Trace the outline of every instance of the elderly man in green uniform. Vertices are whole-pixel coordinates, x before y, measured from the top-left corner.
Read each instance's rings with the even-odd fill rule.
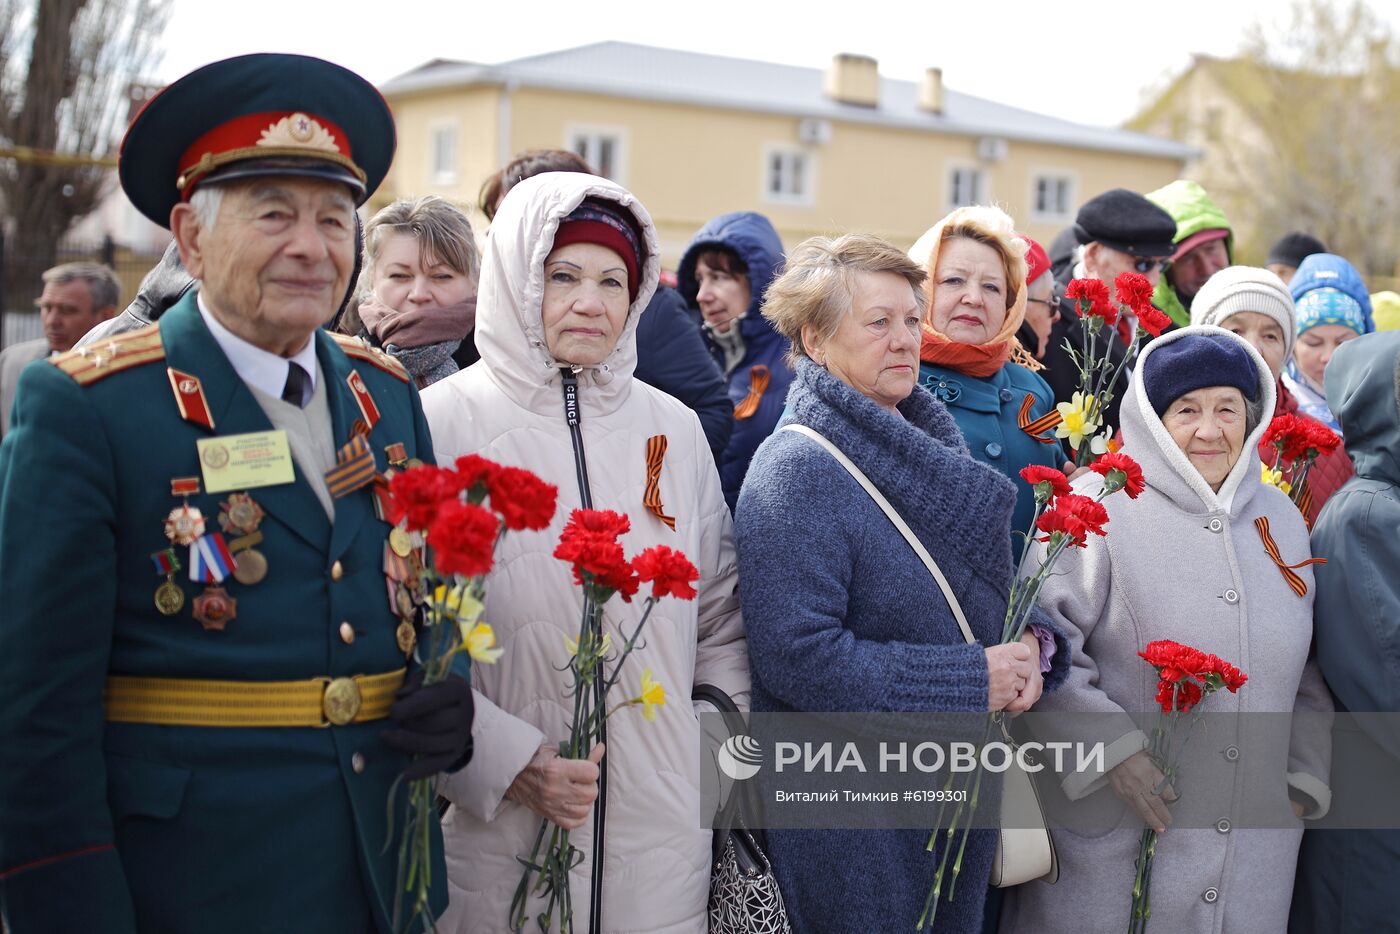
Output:
[[[354,210],[380,182],[393,156],[394,130],[388,107],[370,84],[336,65],[298,55],[254,55],[208,65],[163,90],[135,119],[122,146],[120,175],[128,196],[149,218],[169,225],[198,287],[146,329],[63,354],[25,371],[0,458],[0,907],[8,932],[385,932],[392,924],[397,846],[390,838],[389,797],[396,779],[461,768],[470,756],[471,690],[459,676],[427,687],[411,676],[414,629],[386,574],[390,526],[381,518],[380,481],[392,467],[432,453],[416,389],[398,363],[378,352],[319,330],[345,295],[354,258]],[[434,839],[433,879],[444,879],[439,842]]]

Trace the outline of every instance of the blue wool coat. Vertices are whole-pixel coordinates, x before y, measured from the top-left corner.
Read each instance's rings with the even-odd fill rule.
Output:
[[[1014,549],[1019,555],[1021,538],[1013,533],[1027,531],[1034,513],[1034,489],[1019,478],[1019,471],[1030,464],[1059,468],[1067,458],[1060,444],[1043,444],[1021,431],[1018,424],[1019,408],[1028,394],[1034,396],[1035,402],[1029,414],[1033,420],[1052,410],[1054,401],[1050,388],[1043,378],[1022,366],[1009,362],[989,378],[969,376],[947,367],[924,362],[920,366],[920,384],[946,405],[959,426],[972,456],[1012,480],[1016,488],[1016,500],[1011,522]]]
[[[677,288],[700,322],[697,301],[699,288],[695,273],[699,255],[709,249],[724,247],[736,253],[746,265],[752,301],[738,325],[745,349],[744,357],[726,376],[729,399],[736,406],[749,396],[756,366],[767,366],[769,381],[754,415],[734,420],[734,429],[720,462],[720,476],[726,501],[733,510],[748,467],[756,449],[773,431],[783,413],[786,395],[794,373],[785,360],[790,343],[774,329],[759,311],[770,283],[783,271],[784,259],[782,242],[769,220],[755,212],[736,212],[715,217],[700,230],[685,251],[677,270]],[[722,371],[725,365],[724,353],[710,341],[706,331],[706,343]]]
[[[844,451],[884,493],[940,565],[981,644],[968,644],[926,567],[871,498],[830,454],[808,438],[780,430],[761,446],[753,460],[735,513],[741,596],[749,639],[754,711],[986,711],[987,669],[983,646],[998,642],[1013,571],[1008,528],[1015,493],[1008,479],[970,457],[956,422],[931,394],[917,387],[893,415],[806,359],[799,361],[789,400],[789,421],[815,428]],[[910,930],[919,915],[941,851],[926,852],[927,828],[901,830],[769,830],[771,859],[796,932]],[[956,900],[939,907],[936,931],[978,931],[995,844],[992,831],[973,831],[967,845]],[[1045,677],[1049,689],[1067,673],[1067,646],[1058,632],[1054,669]]]

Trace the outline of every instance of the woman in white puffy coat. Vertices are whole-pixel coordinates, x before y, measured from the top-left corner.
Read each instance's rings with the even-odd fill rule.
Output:
[[[598,932],[705,932],[711,837],[700,818],[700,727],[689,700],[693,684],[714,684],[746,708],[750,683],[744,632],[738,604],[732,523],[700,422],[682,403],[634,379],[636,322],[658,283],[659,257],[654,225],[634,196],[608,180],[574,173],[548,173],[517,184],[502,203],[486,242],[475,332],[481,362],[431,387],[422,395],[439,464],[469,453],[530,469],[559,488],[559,509],[549,530],[508,535],[487,582],[486,618],[507,652],[498,663],[475,666],[475,752],[471,766],[444,780],[443,791],[453,805],[443,822],[452,903],[437,927],[446,932],[507,932],[510,903],[543,815],[580,827],[570,837],[585,857],[571,875],[575,930],[589,930],[593,883],[602,883]],[[564,396],[565,372],[577,379],[577,426],[594,508],[626,512],[633,528],[622,540],[628,556],[660,543],[684,552],[701,571],[696,601],[662,600],[649,620],[643,643],[628,660],[620,692],[649,667],[668,694],[653,723],[629,711],[608,721],[601,880],[593,850],[598,771],[588,762],[557,759],[558,743],[567,737],[571,707],[566,692],[567,638],[577,637],[583,598],[566,564],[551,556],[563,524],[581,503],[580,474]],[[606,631],[634,630],[645,602],[613,600],[606,606]],[[658,477],[660,503],[647,507],[648,440],[660,435],[667,439]],[[531,925],[542,904],[534,902],[527,913]]]

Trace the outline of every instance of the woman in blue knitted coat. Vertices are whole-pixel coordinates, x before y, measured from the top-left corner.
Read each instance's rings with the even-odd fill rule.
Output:
[[[1067,645],[1042,616],[1019,644],[997,645],[1013,573],[1009,526],[1015,495],[1011,481],[970,456],[957,425],[943,404],[916,384],[924,270],[892,246],[871,236],[809,239],[790,257],[788,271],[770,287],[764,314],[792,343],[797,371],[789,394],[787,422],[812,427],[840,448],[886,496],[939,564],[980,642],[966,642],[937,584],[914,551],[856,480],[816,440],[779,429],[756,451],[739,499],[736,520],[741,593],[751,656],[754,711],[949,712],[1022,711],[1065,676]],[[769,830],[770,856],[796,932],[907,930],[918,918],[942,850],[927,852],[928,827],[903,830]],[[939,906],[935,931],[978,931],[995,844],[994,831],[972,831],[963,859],[956,901]]]

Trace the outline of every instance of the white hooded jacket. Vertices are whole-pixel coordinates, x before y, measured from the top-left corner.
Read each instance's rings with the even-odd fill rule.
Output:
[[[577,370],[580,423],[594,507],[626,513],[633,529],[622,541],[629,557],[660,543],[684,552],[701,571],[696,601],[664,598],[650,617],[642,644],[631,655],[608,705],[638,694],[644,668],[665,687],[667,699],[651,723],[632,708],[609,719],[602,930],[613,932],[704,932],[711,836],[700,813],[700,727],[689,700],[693,684],[713,683],[746,708],[750,684],[746,643],[739,609],[732,524],[705,436],[696,415],[675,399],[634,379],[636,325],[659,280],[658,246],[651,218],[631,194],[605,179],[574,173],[548,173],[517,184],[502,204],[486,241],[475,334],[481,362],[426,389],[422,398],[440,465],[468,453],[529,469],[559,488],[559,509],[549,530],[508,534],[487,582],[486,614],[507,654],[494,665],[475,664],[474,758],[466,768],[444,780],[443,792],[454,804],[443,824],[452,904],[437,926],[443,932],[506,932],[508,908],[542,818],[503,795],[540,746],[566,739],[571,708],[566,689],[567,638],[578,636],[583,600],[566,564],[551,556],[562,527],[581,499],[564,407],[560,366],[547,349],[542,323],[543,268],[560,221],[586,198],[609,200],[632,212],[646,240],[642,282],[617,346],[601,365]],[[586,931],[589,914],[592,821],[570,836],[586,856],[571,878],[575,927]],[[659,480],[662,508],[677,521],[674,532],[644,506],[647,440],[657,434],[668,438]],[[620,646],[619,628],[632,632],[644,606],[644,593],[628,605],[616,597],[606,605],[606,629]]]

